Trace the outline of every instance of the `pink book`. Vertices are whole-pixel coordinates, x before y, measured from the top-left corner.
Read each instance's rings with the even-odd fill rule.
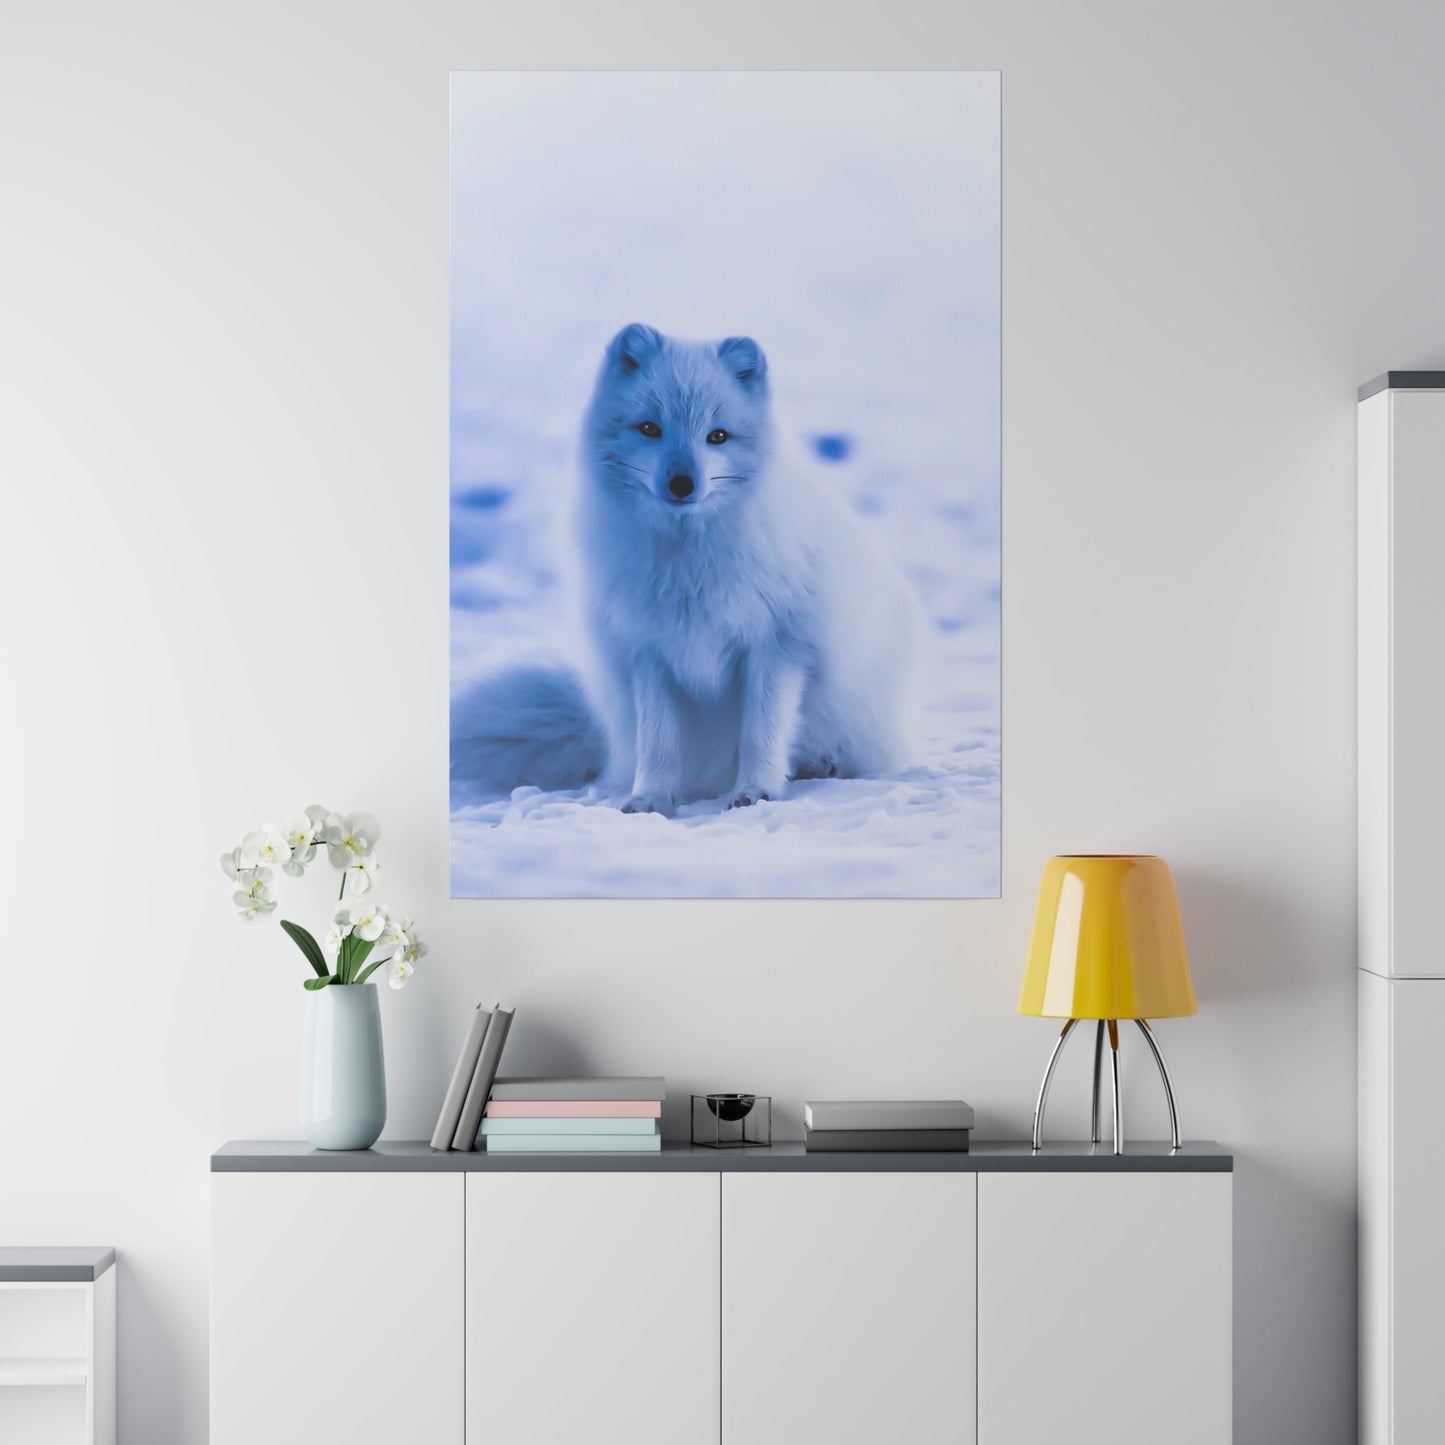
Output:
[[[614,1101],[586,1100],[582,1101],[527,1100],[523,1101],[490,1101],[485,1108],[486,1117],[499,1118],[565,1118],[570,1117],[661,1118],[661,1102],[632,1100]]]

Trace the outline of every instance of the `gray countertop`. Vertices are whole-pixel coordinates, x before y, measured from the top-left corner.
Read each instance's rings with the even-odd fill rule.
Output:
[[[769,1147],[717,1149],[665,1140],[660,1154],[588,1153],[541,1153],[490,1155],[484,1152],[433,1151],[425,1141],[383,1141],[363,1151],[323,1151],[300,1141],[232,1141],[211,1156],[211,1172],[1025,1172],[1231,1172],[1234,1157],[1214,1142],[1186,1142],[1176,1154],[1166,1141],[1128,1141],[1124,1155],[1114,1155],[1110,1144],[1050,1142],[1036,1155],[1027,1141],[976,1141],[967,1153],[806,1153],[800,1141],[778,1142]]]
[[[0,1247],[0,1282],[93,1282],[115,1263],[115,1250],[110,1247]]]
[[[1445,371],[1394,371],[1384,373],[1358,388],[1358,400],[1363,401],[1382,391],[1389,390],[1445,390]]]

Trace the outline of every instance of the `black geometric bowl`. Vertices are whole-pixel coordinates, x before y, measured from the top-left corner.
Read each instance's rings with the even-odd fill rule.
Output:
[[[734,1122],[744,1119],[752,1110],[756,1101],[756,1096],[751,1094],[727,1093],[706,1095],[706,1103],[709,1110],[714,1116],[723,1121]]]

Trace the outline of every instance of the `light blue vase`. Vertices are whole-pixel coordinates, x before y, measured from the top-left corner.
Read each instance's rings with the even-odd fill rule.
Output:
[[[386,1119],[384,1067],[378,995],[374,984],[359,985],[333,985],[307,994],[300,1087],[300,1122],[305,1135],[315,1148],[334,1150],[368,1149],[379,1137]]]

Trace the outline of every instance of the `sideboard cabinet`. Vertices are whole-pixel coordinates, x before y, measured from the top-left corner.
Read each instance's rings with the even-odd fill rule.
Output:
[[[671,1145],[659,1156],[505,1156],[433,1154],[423,1145],[387,1144],[361,1154],[320,1154],[300,1145],[235,1144],[213,1157],[211,1445],[313,1445],[318,1438],[381,1445],[400,1439],[447,1445],[792,1445],[808,1439],[834,1444],[1029,1445],[1057,1437],[1088,1445],[1227,1445],[1231,1431],[1231,1159],[1214,1145],[1134,1146],[1122,1158],[1083,1146],[980,1145],[969,1155],[810,1155],[795,1145],[728,1153]]]

